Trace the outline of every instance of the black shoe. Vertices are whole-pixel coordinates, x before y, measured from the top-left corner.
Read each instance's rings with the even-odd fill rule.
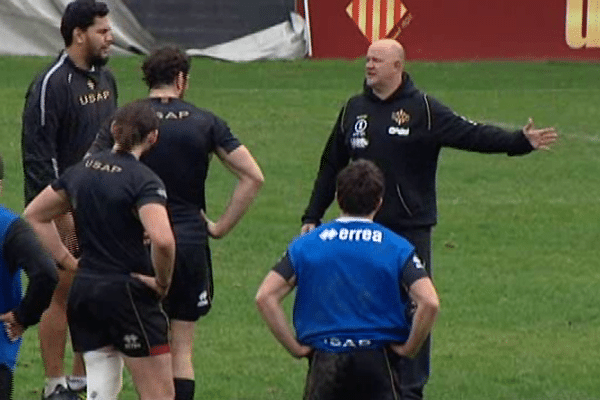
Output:
[[[52,393],[48,396],[44,396],[44,391],[42,391],[42,400],[81,400],[76,393],[68,389],[61,385],[58,385]]]

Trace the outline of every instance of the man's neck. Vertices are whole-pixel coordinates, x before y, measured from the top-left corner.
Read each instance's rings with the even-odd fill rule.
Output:
[[[397,91],[400,86],[401,86],[403,81],[401,75],[400,78],[383,87],[373,87],[372,90],[375,95],[382,100],[388,99],[393,93]]]
[[[171,86],[163,86],[159,88],[155,88],[150,90],[149,93],[149,97],[152,98],[179,98],[179,94],[177,88],[173,85],[169,85]]]
[[[348,220],[349,219],[366,220],[373,221],[376,212],[374,212],[368,215],[354,215],[341,212],[339,217],[337,218],[342,220],[344,219]]]
[[[87,71],[89,71],[91,68],[88,61],[82,55],[80,50],[73,46],[69,46],[65,50],[69,57],[76,66],[81,69]]]

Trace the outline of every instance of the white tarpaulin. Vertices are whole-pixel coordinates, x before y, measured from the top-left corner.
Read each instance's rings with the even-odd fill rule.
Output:
[[[66,5],[72,0],[0,0],[0,54],[27,55],[55,55],[65,46],[59,30],[61,17]],[[291,59],[304,57],[306,53],[306,42],[304,38],[304,21],[299,15],[292,13],[290,21],[286,21],[261,31],[220,44],[201,49],[189,49],[188,54],[217,58],[232,61],[247,61],[261,59]],[[114,50],[118,53],[125,54],[134,52],[139,53],[147,53],[160,44],[149,32],[140,25],[133,14],[121,0],[103,0],[108,6],[110,11],[109,16],[115,40]]]
[[[63,11],[71,0],[0,0],[0,54],[33,55],[55,55],[65,46],[60,33],[60,23]],[[115,50],[120,53],[137,52],[146,52],[155,46],[155,41],[149,33],[141,27],[129,10],[120,0],[104,0],[110,11],[109,15],[115,40]]]
[[[291,21],[286,21],[261,31],[221,44],[202,49],[190,49],[187,51],[189,55],[198,56],[203,56],[232,61],[245,61],[271,59],[294,59],[306,56],[306,42],[304,36],[304,19],[294,12],[290,14]]]

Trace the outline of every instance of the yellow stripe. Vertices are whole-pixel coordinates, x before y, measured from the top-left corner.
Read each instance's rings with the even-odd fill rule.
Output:
[[[348,15],[349,15],[352,20],[353,18],[352,11],[353,7],[353,3],[351,1],[346,10],[346,11]]]
[[[387,0],[387,10],[386,33],[389,34],[389,33],[393,28],[395,24],[394,23],[395,4],[395,0]]]
[[[372,26],[372,31],[373,33],[371,41],[372,42],[381,38],[380,35],[380,23],[381,21],[380,4],[382,0],[373,0],[373,11],[371,15],[372,21],[373,19]]]
[[[365,35],[366,31],[366,23],[367,13],[366,0],[360,0],[359,4],[359,9],[358,24],[359,28]]]

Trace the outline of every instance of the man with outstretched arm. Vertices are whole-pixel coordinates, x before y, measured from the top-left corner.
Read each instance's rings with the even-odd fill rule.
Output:
[[[521,129],[511,132],[495,126],[476,123],[460,116],[429,95],[419,90],[405,70],[405,55],[403,47],[395,40],[386,39],[373,42],[366,55],[364,90],[361,94],[351,97],[342,108],[323,151],[318,172],[309,203],[303,215],[301,233],[315,228],[334,199],[336,174],[352,160],[363,158],[375,162],[383,171],[385,178],[385,192],[382,206],[373,219],[404,237],[416,247],[416,252],[432,277],[431,242],[432,231],[437,221],[436,176],[439,156],[443,147],[486,153],[504,153],[510,156],[524,155],[538,149],[548,149],[558,138],[554,128],[535,128],[532,119]],[[401,359],[395,367],[401,377],[401,393],[404,400],[422,400],[425,385],[429,377],[430,350],[429,340],[415,359]]]

